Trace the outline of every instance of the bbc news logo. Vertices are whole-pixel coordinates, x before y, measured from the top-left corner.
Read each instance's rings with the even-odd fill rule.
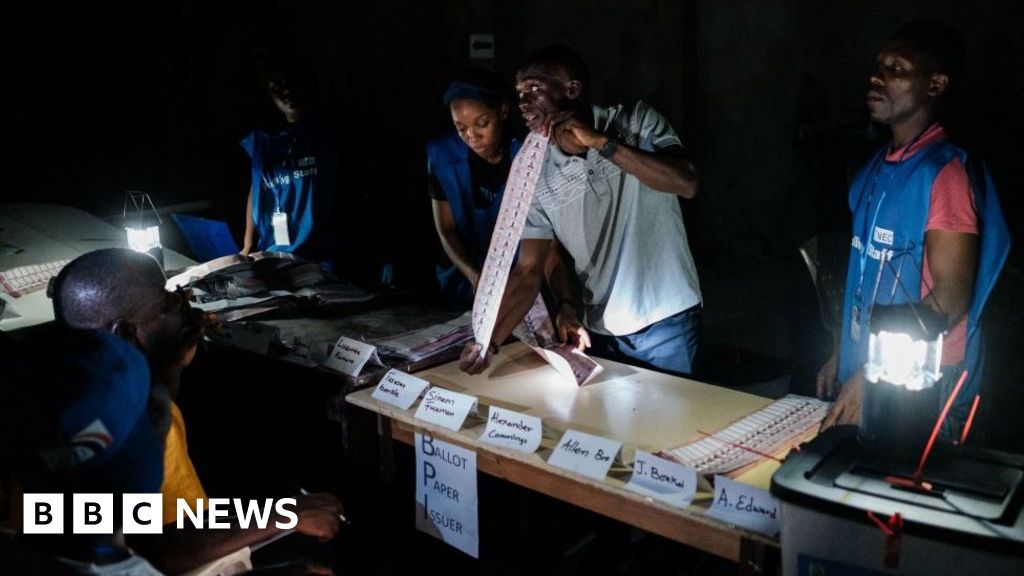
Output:
[[[297,525],[296,502],[294,498],[254,500],[244,501],[240,499],[212,498],[207,501],[208,521],[204,521],[204,499],[198,498],[194,504],[180,497],[176,502],[175,526],[180,530],[188,523],[197,529],[227,529],[236,524],[243,529],[254,528],[265,529],[275,515],[280,518],[273,523],[276,528],[283,530],[293,529]],[[113,534],[115,525],[114,494],[87,493],[72,495],[71,525],[73,534]],[[165,523],[163,516],[163,501],[161,493],[122,494],[121,516],[119,525],[124,534],[161,534]],[[25,493],[23,499],[24,534],[63,534],[65,527],[65,495],[60,493]]]

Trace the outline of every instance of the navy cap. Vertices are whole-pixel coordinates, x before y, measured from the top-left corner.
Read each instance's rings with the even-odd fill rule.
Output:
[[[70,331],[59,338],[5,363],[3,367],[9,383],[0,391],[7,400],[0,410],[0,430],[5,438],[3,450],[12,470],[27,492],[91,492],[114,493],[159,491],[163,474],[163,445],[147,413],[150,391],[150,375],[146,359],[135,346],[112,334],[98,331]]]
[[[510,95],[501,76],[493,71],[481,68],[473,68],[466,70],[449,85],[442,98],[444,105],[449,107],[453,100],[462,99],[478,101],[483,103],[489,107],[494,108],[509,100]]]

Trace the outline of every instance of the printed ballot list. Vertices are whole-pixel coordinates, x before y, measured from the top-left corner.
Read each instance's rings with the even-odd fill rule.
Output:
[[[434,438],[428,434],[417,432],[415,438],[416,470],[416,500],[417,504],[416,527],[475,558],[479,557],[477,474],[476,453]]]

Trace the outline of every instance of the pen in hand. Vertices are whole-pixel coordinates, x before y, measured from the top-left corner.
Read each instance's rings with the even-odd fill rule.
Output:
[[[350,523],[344,514],[338,510],[337,515],[340,521],[345,524],[350,524]],[[298,487],[300,495],[310,495],[311,493],[302,487]]]

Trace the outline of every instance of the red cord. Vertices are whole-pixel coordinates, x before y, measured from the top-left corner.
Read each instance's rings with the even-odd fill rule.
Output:
[[[733,447],[741,449],[782,463],[785,460],[743,445],[738,443],[734,443],[720,438],[708,433],[698,430],[697,431],[698,433],[704,436],[718,441]]]
[[[879,529],[887,536],[893,536],[895,532],[892,527],[888,524],[880,519],[871,511],[867,511],[867,517],[876,524]],[[892,521],[892,517],[890,517],[890,524]]]
[[[946,418],[956,397],[959,393],[969,372],[965,370],[962,374],[957,384],[954,388],[948,399],[933,428],[933,430],[922,454],[914,474],[914,482],[921,483],[924,466],[929,456],[942,425]]]
[[[889,517],[887,522],[884,522],[880,519],[871,511],[867,511],[868,518],[885,534],[886,538],[883,560],[883,565],[888,568],[898,568],[900,562],[901,548],[901,541],[903,529],[903,523],[902,518],[899,512],[895,512]]]
[[[974,400],[968,417],[960,438],[959,442],[960,446],[964,444],[972,425],[980,400],[980,395],[976,395]]]

